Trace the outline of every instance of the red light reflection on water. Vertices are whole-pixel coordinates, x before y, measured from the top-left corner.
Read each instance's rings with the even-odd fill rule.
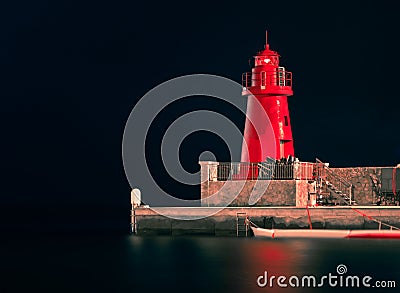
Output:
[[[299,288],[289,288],[291,287],[281,288],[275,282],[271,288],[269,282],[266,287],[262,288],[257,285],[257,278],[266,271],[268,272],[268,277],[273,276],[284,276],[289,277],[293,275],[298,275],[301,268],[307,260],[305,251],[307,251],[306,242],[293,240],[289,241],[271,240],[264,240],[252,239],[253,243],[250,245],[246,245],[242,255],[242,259],[243,265],[246,269],[244,278],[246,279],[246,289],[250,292],[298,292]]]

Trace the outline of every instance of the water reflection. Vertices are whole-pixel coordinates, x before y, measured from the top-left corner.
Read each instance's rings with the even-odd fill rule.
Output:
[[[291,240],[244,238],[186,237],[140,237],[132,236],[114,237],[99,235],[95,236],[18,238],[0,242],[0,292],[190,292],[251,292],[343,292],[345,288],[330,288],[325,286],[321,289],[281,288],[276,285],[260,288],[257,284],[257,278],[267,270],[269,276],[313,275],[317,277],[336,272],[337,265],[344,264],[347,268],[347,275],[369,275],[378,280],[397,280],[397,289],[384,289],[384,292],[397,292],[400,285],[400,240],[359,239]],[[381,292],[374,289],[369,292]]]
[[[400,286],[400,270],[398,264],[400,257],[400,240],[386,240],[332,239],[318,240],[312,239],[298,240],[272,240],[225,238],[203,238],[199,237],[191,238],[146,238],[142,239],[134,237],[129,239],[133,243],[141,241],[141,245],[135,247],[136,252],[135,257],[131,259],[132,265],[148,268],[147,274],[142,270],[142,277],[151,282],[147,275],[154,275],[154,266],[148,267],[148,260],[154,263],[156,268],[163,270],[163,275],[157,278],[165,285],[160,287],[153,283],[150,288],[160,290],[167,287],[191,290],[222,292],[309,292],[311,288],[280,288],[275,282],[271,288],[269,284],[264,288],[260,288],[257,284],[257,278],[267,270],[269,276],[293,276],[314,275],[317,279],[329,273],[336,273],[336,269],[339,264],[345,264],[351,274],[369,274],[375,278],[398,280]],[[313,289],[322,292],[336,292],[346,288],[329,288],[326,284],[323,288]]]

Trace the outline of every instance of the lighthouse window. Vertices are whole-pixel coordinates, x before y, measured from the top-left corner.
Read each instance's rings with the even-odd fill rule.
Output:
[[[287,126],[288,126],[288,117],[286,116],[284,116],[284,125]]]
[[[278,66],[279,63],[278,58],[277,56],[273,56],[269,57],[271,58],[271,64],[275,66]]]

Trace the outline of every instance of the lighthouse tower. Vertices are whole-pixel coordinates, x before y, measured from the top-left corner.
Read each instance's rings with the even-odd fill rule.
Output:
[[[242,77],[243,90],[242,95],[248,97],[246,119],[241,159],[242,162],[262,162],[268,157],[273,157],[278,160],[283,157],[294,156],[294,151],[287,97],[293,95],[292,86],[292,74],[279,65],[279,54],[275,51],[270,50],[266,32],[266,41],[265,48],[254,56],[255,62],[252,72],[244,73]],[[266,117],[265,114],[269,117],[270,123],[264,119],[260,119],[260,117]],[[269,129],[273,135],[262,135]],[[263,116],[259,111],[264,111]]]

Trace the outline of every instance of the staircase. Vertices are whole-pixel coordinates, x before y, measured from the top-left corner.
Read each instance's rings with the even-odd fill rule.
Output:
[[[357,203],[353,199],[352,188],[353,190],[353,185],[340,176],[336,174],[324,163],[318,159],[316,159],[315,171],[316,175],[317,193],[317,204],[322,205],[340,205],[344,204],[349,205],[353,205]]]
[[[262,163],[258,163],[258,176],[260,179],[264,179],[271,180],[273,179],[274,172],[274,168],[275,164],[271,164],[260,162]]]

